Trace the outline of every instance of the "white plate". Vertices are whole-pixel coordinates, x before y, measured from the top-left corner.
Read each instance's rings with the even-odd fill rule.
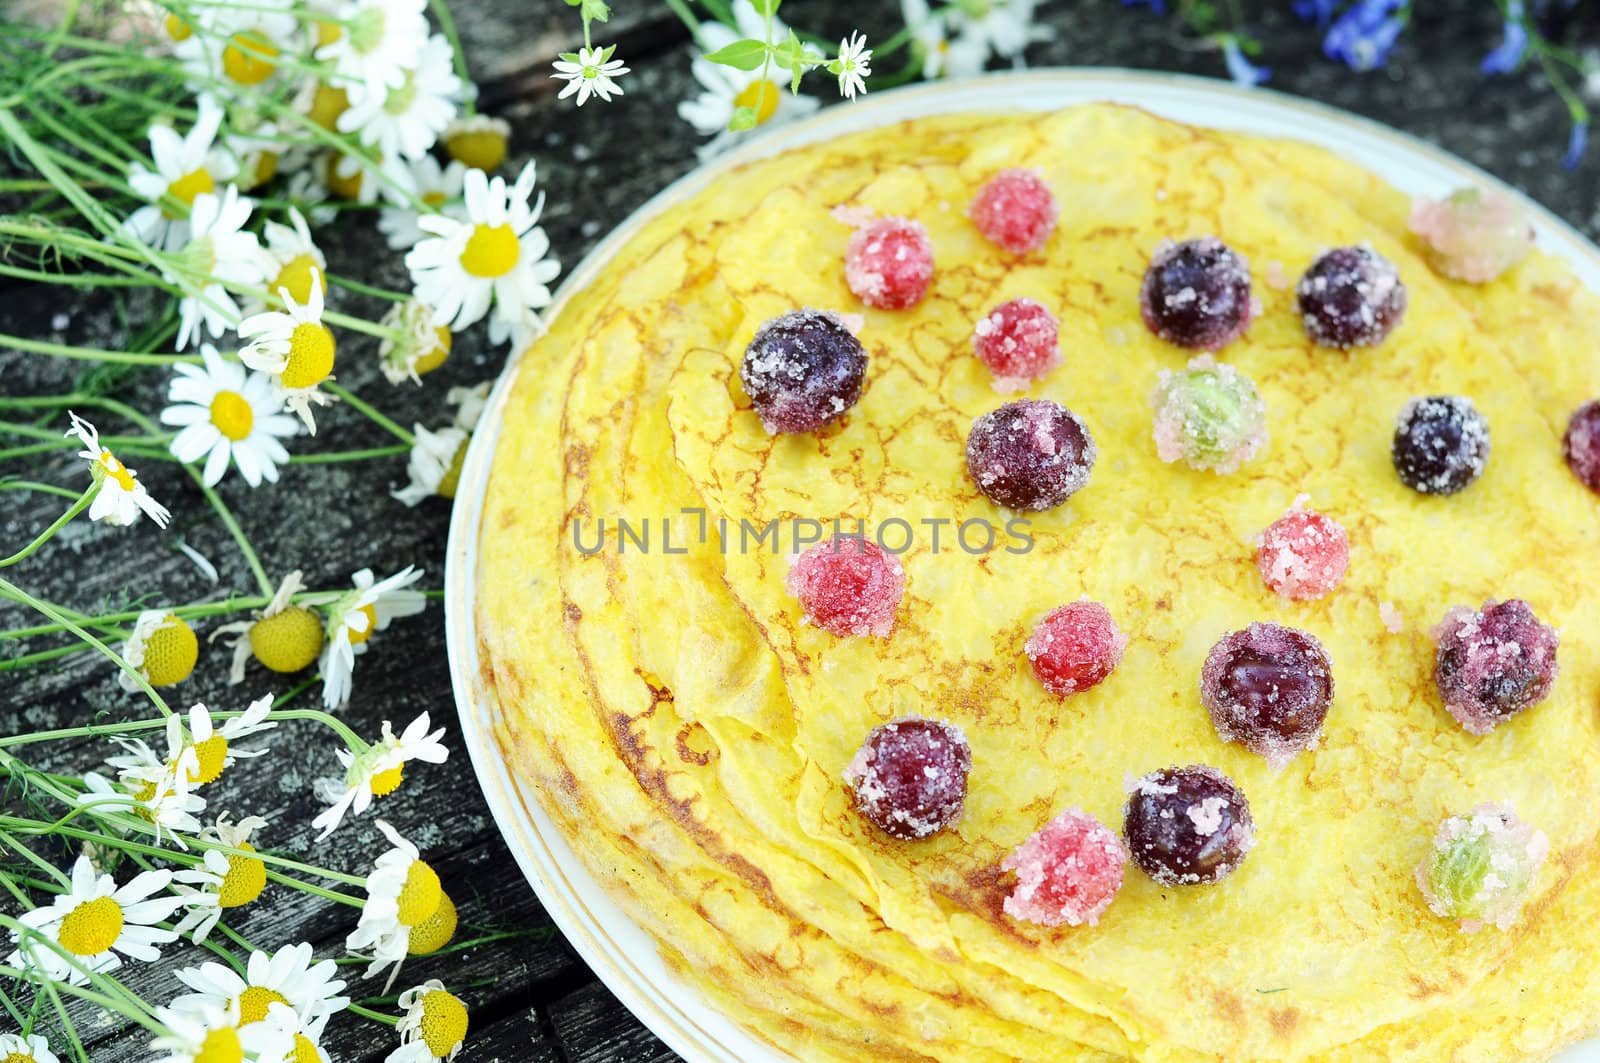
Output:
[[[1318,144],[1370,169],[1407,193],[1441,196],[1468,182],[1505,189],[1528,205],[1542,247],[1567,259],[1589,287],[1600,293],[1600,253],[1566,223],[1483,172],[1429,144],[1365,119],[1287,95],[1186,76],[1096,69],[1030,71],[899,89],[823,111],[807,120],[761,134],[669,186],[614,229],[566,278],[546,316],[553,318],[651,217],[691,196],[716,177],[745,162],[840,134],[931,114],[977,110],[1048,110],[1091,101],[1123,101],[1190,124],[1294,138]],[[512,358],[498,381],[465,459],[450,529],[445,579],[448,652],[464,739],[491,810],[510,848],[554,922],[603,982],[662,1040],[694,1063],[781,1063],[791,1058],[749,1035],[666,968],[649,937],[630,920],[578,859],[522,780],[510,773],[493,734],[493,701],[482,684],[475,620],[475,588],[478,540],[488,478],[504,407],[520,359]],[[1560,1057],[1560,1063],[1600,1063],[1600,1039],[1575,1047]]]

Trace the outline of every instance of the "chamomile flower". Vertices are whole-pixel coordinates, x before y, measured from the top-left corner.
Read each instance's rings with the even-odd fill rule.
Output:
[[[470,435],[460,428],[449,426],[433,431],[416,422],[413,426],[414,441],[410,451],[407,470],[409,481],[405,487],[390,492],[392,497],[409,507],[414,507],[430,496],[454,499],[456,493]]]
[[[356,133],[362,143],[375,148],[384,159],[418,159],[425,155],[456,114],[463,91],[463,82],[455,75],[453,51],[445,37],[435,34],[420,47],[415,68],[404,71],[402,80],[381,92],[362,93],[336,121],[339,132]]]
[[[234,181],[243,192],[252,191],[272,180],[280,171],[290,169],[304,150],[283,138],[283,131],[276,122],[240,108],[230,115],[229,128],[223,135],[226,150],[237,160],[238,171]]]
[[[45,1038],[38,1035],[0,1034],[0,1061],[7,1063],[59,1063],[58,1059],[52,1052]]]
[[[397,1001],[405,1013],[395,1028],[402,1045],[385,1058],[385,1063],[431,1063],[454,1060],[461,1050],[469,1025],[468,1010],[460,999],[446,990],[442,982],[431,979],[402,993]]]
[[[479,114],[457,118],[447,126],[442,136],[446,151],[452,160],[459,161],[468,167],[491,172],[499,166],[507,154],[510,131],[509,123],[500,118]]]
[[[436,323],[431,309],[414,298],[403,303],[394,304],[380,323],[392,331],[380,342],[379,353],[383,374],[394,385],[409,379],[420,385],[420,377],[440,367],[448,357],[453,344],[452,334],[448,326]]]
[[[408,203],[407,195],[411,192],[410,175],[401,158],[381,158],[375,162],[354,154],[344,153],[329,153],[309,171],[319,178],[323,189],[335,198],[363,205],[375,204],[382,198],[386,203]]]
[[[283,947],[271,954],[256,950],[250,954],[243,977],[230,967],[213,961],[175,971],[176,977],[193,992],[178,996],[172,1003],[173,1010],[193,1014],[207,1009],[235,1014],[241,1029],[266,1020],[271,1004],[287,1006],[303,1020],[332,1014],[344,1009],[350,1001],[339,994],[347,983],[337,978],[337,966],[333,960],[314,961],[314,949],[305,942]]]
[[[136,746],[124,745],[131,751],[107,761],[119,770],[119,782],[114,784],[99,774],[89,773],[84,776],[86,791],[75,798],[75,804],[88,807],[88,814],[98,817],[110,812],[128,812],[148,822],[158,845],[167,837],[182,849],[188,849],[182,835],[196,833],[202,828],[198,816],[205,811],[205,800],[190,791],[185,783],[141,741]]]
[[[176,254],[177,263],[162,270],[165,278],[183,289],[177,346],[180,350],[199,339],[202,324],[213,338],[238,325],[241,311],[227,287],[258,287],[263,281],[259,245],[255,234],[244,230],[252,210],[252,201],[240,195],[231,183],[219,195],[204,193],[196,196],[190,216],[190,237]]]
[[[330,1016],[326,1014],[307,1019],[300,1017],[290,1008],[281,1004],[269,1004],[267,1018],[244,1029],[243,1036],[247,1048],[252,1047],[258,1036],[273,1036],[287,1038],[290,1047],[282,1063],[331,1063],[328,1054],[320,1043]],[[258,1056],[257,1063],[273,1063],[268,1056]]]
[[[349,699],[355,657],[366,652],[368,641],[374,631],[385,630],[394,619],[419,614],[427,604],[423,593],[407,589],[423,575],[423,571],[408,566],[403,571],[378,582],[370,569],[363,569],[353,575],[354,589],[326,607],[326,641],[320,660],[323,683],[323,702],[327,708],[337,708]]]
[[[188,710],[188,726],[186,735],[182,715],[175,713],[167,718],[168,762],[176,771],[180,763],[187,764],[186,782],[191,787],[209,784],[240,759],[264,755],[265,749],[241,750],[235,744],[242,739],[275,728],[277,723],[269,719],[273,698],[267,695],[249,704],[240,715],[215,726],[206,705],[197,703]],[[192,760],[185,756],[192,749]]]
[[[679,103],[678,114],[701,134],[715,137],[697,150],[703,160],[731,146],[736,135],[728,131],[728,125],[740,107],[754,110],[756,126],[779,125],[814,112],[820,104],[816,99],[787,92],[788,74],[774,67],[763,81],[760,70],[742,71],[697,57],[691,62],[691,73],[704,89],[696,98]],[[731,9],[738,27],[736,31],[714,21],[703,24],[700,31],[700,44],[708,54],[744,38],[766,39],[766,19],[757,13],[749,0],[736,0]],[[790,30],[781,20],[773,18],[775,40],[787,39]]]
[[[417,199],[434,211],[459,220],[465,219],[465,207],[460,203],[467,166],[453,159],[444,168],[429,154],[407,164]],[[379,215],[378,226],[390,247],[397,250],[410,248],[426,236],[417,223],[422,213],[408,205],[384,208]]]
[[[142,512],[159,527],[165,528],[170,518],[169,511],[151,498],[134,471],[125,466],[111,451],[100,444],[97,430],[90,424],[69,411],[72,426],[65,435],[78,437],[85,447],[78,455],[89,462],[91,474],[101,487],[88,511],[90,520],[102,521],[115,526],[128,526],[137,522]]]
[[[192,940],[197,944],[203,943],[226,909],[241,907],[259,898],[267,883],[265,864],[258,857],[223,853],[215,849],[206,849],[202,865],[177,871],[173,876],[174,890],[182,896],[188,909],[175,928],[180,936],[192,932]],[[215,823],[200,832],[199,839],[250,852],[256,851],[249,840],[253,832],[267,823],[262,817],[247,817],[231,824],[225,812]]]
[[[261,86],[276,73],[283,53],[294,48],[297,20],[290,11],[291,0],[254,0],[248,4],[218,4],[194,5],[185,11],[186,17],[195,20],[195,31],[178,41],[173,51],[190,75],[190,82],[197,90],[220,79],[242,87]]]
[[[310,405],[327,405],[333,399],[317,387],[331,377],[337,348],[333,334],[321,321],[324,308],[320,270],[313,268],[308,302],[302,306],[285,288],[278,289],[285,310],[257,313],[239,324],[240,337],[249,341],[239,352],[239,357],[247,366],[270,375],[279,395],[314,435],[316,428]]]
[[[357,92],[382,98],[388,88],[403,86],[406,72],[416,68],[420,52],[429,36],[429,28],[423,12],[427,0],[350,0],[335,11],[344,32],[316,50],[315,58],[332,63],[337,75],[356,83],[352,88],[352,104]]]
[[[972,48],[982,56],[979,63],[980,70],[990,53],[1019,67],[1023,65],[1023,53],[1028,44],[1051,39],[1054,34],[1053,28],[1035,23],[1034,12],[1039,0],[979,0],[979,2],[957,4],[947,12],[950,27],[963,48]]]
[[[16,917],[23,926],[56,942],[72,960],[34,939],[32,935],[16,928],[10,933],[20,947],[8,957],[6,964],[36,971],[51,978],[81,985],[89,979],[86,971],[105,972],[120,968],[123,956],[149,963],[160,958],[158,946],[176,941],[177,933],[154,926],[169,917],[183,904],[180,896],[160,895],[170,883],[171,871],[144,871],[119,888],[110,875],[97,875],[87,859],[79,856],[72,871],[70,888],[45,905]]]
[[[214,145],[223,116],[223,109],[210,94],[201,94],[197,101],[198,116],[186,135],[181,137],[167,124],[153,124],[148,132],[154,170],[135,162],[127,179],[134,192],[149,202],[129,216],[126,227],[148,245],[173,251],[188,242],[190,230],[187,214],[199,194],[214,192],[218,184],[234,178],[239,170],[232,156]],[[163,201],[168,195],[180,205],[174,208]]]
[[[297,569],[288,573],[263,611],[254,619],[224,625],[212,633],[213,639],[226,635],[234,636],[232,643],[233,654],[228,682],[234,686],[244,680],[246,663],[253,654],[269,670],[285,674],[301,671],[316,661],[324,645],[323,621],[314,610],[293,603],[292,598],[303,589],[302,573]]]
[[[283,404],[266,375],[247,371],[238,362],[224,361],[211,344],[201,344],[202,365],[176,364],[168,392],[169,405],[161,411],[160,422],[181,429],[169,445],[169,451],[185,465],[206,458],[201,479],[210,487],[221,481],[231,461],[249,486],[278,481],[278,465],[287,462],[290,455],[279,440],[296,436],[300,425],[283,411]]]
[[[348,937],[345,947],[372,960],[366,973],[370,977],[392,967],[386,990],[397,976],[405,956],[416,951],[433,951],[448,941],[448,933],[439,941],[434,928],[441,918],[447,917],[451,934],[455,927],[455,908],[441,887],[437,873],[421,858],[418,849],[381,819],[374,823],[394,847],[380,856],[366,882],[367,898],[356,928]],[[413,933],[427,937],[430,950],[413,949]]]
[[[846,98],[853,98],[859,92],[863,94],[866,90],[864,79],[870,76],[871,49],[866,48],[866,38],[859,33],[854,33],[851,38],[841,40],[838,57],[828,64],[828,68],[838,79],[840,94]]]
[[[458,407],[453,421],[455,426],[472,433],[486,408],[492,382],[485,381],[472,387],[453,387],[447,393],[446,398],[447,404]]]
[[[172,686],[188,678],[192,672],[198,659],[198,641],[192,629],[184,620],[165,610],[145,610],[137,617],[132,635],[124,643],[121,656],[152,687]],[[118,669],[118,681],[125,691],[136,692],[140,687],[126,670]]]
[[[543,204],[543,194],[531,204],[536,182],[534,163],[529,162],[510,189],[502,178],[487,179],[481,170],[469,170],[464,179],[466,220],[434,215],[421,217],[417,224],[431,237],[420,241],[405,257],[418,299],[430,306],[436,318],[458,332],[483,318],[493,306],[489,332],[492,342],[528,338],[540,327],[534,311],[549,304],[551,295],[547,285],[559,274],[559,263],[548,257],[549,239],[537,223]]]
[[[289,207],[288,214],[291,224],[287,225],[274,221],[267,221],[262,229],[267,242],[263,252],[268,291],[287,290],[290,296],[302,305],[309,303],[313,286],[325,295],[327,288],[325,256],[312,239],[306,220],[297,208]]]
[[[335,754],[346,770],[342,785],[323,786],[328,780],[319,780],[316,789],[318,798],[332,802],[332,806],[313,819],[313,827],[320,828],[319,840],[325,838],[337,828],[347,812],[359,815],[365,813],[374,797],[382,797],[394,792],[402,782],[405,763],[416,761],[435,764],[443,763],[448,758],[448,750],[439,740],[445,732],[443,728],[429,732],[430,716],[424,711],[396,737],[388,720],[383,722],[381,739],[358,754],[346,749],[338,749]]]
[[[613,95],[624,95],[623,90],[615,84],[614,79],[630,72],[621,60],[613,59],[615,44],[601,48],[582,48],[576,53],[561,53],[559,58],[553,65],[556,71],[552,78],[567,81],[566,85],[558,96],[559,100],[577,94],[576,105],[581,107],[592,94],[607,103]]]
[[[912,36],[913,46],[922,58],[922,77],[929,80],[940,77],[971,77],[984,71],[988,56],[988,42],[981,37],[970,33],[951,37],[949,19],[953,8],[941,8],[938,12],[931,11],[927,0],[901,0],[902,17]]]
[[[160,1007],[155,1009],[156,1019],[166,1031],[151,1041],[150,1048],[156,1055],[152,1063],[232,1063],[250,1058],[259,1063],[287,1063],[292,1059],[293,1041],[280,1026],[265,1027],[252,1038],[240,1027],[237,1010],[211,1006],[189,1010]]]

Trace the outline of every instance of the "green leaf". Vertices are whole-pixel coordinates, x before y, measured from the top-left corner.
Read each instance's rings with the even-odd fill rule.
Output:
[[[802,43],[791,28],[788,39],[784,43],[773,46],[773,59],[779,66],[792,71],[797,75],[822,62],[822,57]]]
[[[758,117],[756,109],[752,107],[739,107],[735,111],[727,127],[731,131],[739,132],[751,129],[756,126]]]
[[[769,46],[765,42],[752,39],[741,39],[703,57],[711,62],[728,66],[744,71],[753,71],[762,65],[766,58]]]
[[[752,5],[756,13],[762,17],[765,18],[775,15],[779,7],[781,0],[752,0]]]
[[[608,21],[610,13],[610,7],[602,0],[579,0],[581,7],[581,14],[587,19],[603,23]]]

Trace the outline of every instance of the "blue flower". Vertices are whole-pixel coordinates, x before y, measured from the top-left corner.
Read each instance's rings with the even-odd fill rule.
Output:
[[[1227,69],[1232,80],[1241,85],[1252,86],[1265,82],[1271,75],[1270,68],[1253,64],[1244,55],[1237,38],[1231,35],[1222,39],[1224,58]]]
[[[1160,15],[1164,15],[1166,12],[1165,0],[1121,0],[1122,6],[1126,7],[1131,6],[1148,6],[1154,14]]]
[[[1291,6],[1295,15],[1304,21],[1310,22],[1314,21],[1320,26],[1326,26],[1331,19],[1339,0],[1292,0]]]
[[[1329,29],[1324,39],[1323,50],[1328,58],[1341,61],[1356,71],[1366,71],[1382,67],[1404,26],[1404,21],[1393,13],[1405,7],[1407,0],[1358,0]]]
[[[1528,33],[1523,23],[1524,7],[1522,0],[1510,0],[1507,7],[1503,39],[1499,45],[1486,55],[1481,64],[1481,70],[1484,75],[1509,74],[1520,66],[1528,41]]]
[[[1570,132],[1568,149],[1562,164],[1564,168],[1570,171],[1576,169],[1581,161],[1587,147],[1588,131],[1588,123],[1586,119],[1575,121]]]

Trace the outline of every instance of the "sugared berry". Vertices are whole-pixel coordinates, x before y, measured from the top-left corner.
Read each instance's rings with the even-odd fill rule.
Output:
[[[1305,272],[1296,288],[1297,308],[1308,336],[1319,345],[1336,348],[1366,347],[1379,344],[1402,319],[1407,305],[1407,292],[1394,264],[1367,245],[1334,248],[1320,255]]]
[[[1044,307],[1033,299],[1019,298],[999,305],[976,324],[974,340],[975,353],[994,376],[993,385],[998,392],[1009,392],[1025,389],[1031,382],[1042,378],[1061,363],[1058,320]]]
[[[800,601],[807,620],[830,633],[841,636],[890,635],[904,590],[905,572],[897,558],[863,537],[840,535],[812,547],[796,558],[785,580],[789,590]]]
[[[1308,600],[1320,598],[1338,587],[1348,572],[1350,546],[1348,537],[1342,526],[1326,515],[1296,506],[1270,526],[1257,538],[1255,560],[1264,581],[1275,593],[1292,600]]]
[[[1487,602],[1481,611],[1459,606],[1451,609],[1432,633],[1438,645],[1434,676],[1445,706],[1469,733],[1481,735],[1546,698],[1556,677],[1559,636],[1554,628],[1539,621],[1527,602],[1517,598],[1499,602]]]
[[[1571,417],[1563,439],[1563,453],[1568,466],[1581,482],[1593,491],[1600,492],[1600,399],[1581,406]]]
[[[1190,349],[1216,351],[1242,335],[1253,315],[1250,268],[1246,259],[1213,236],[1203,236],[1176,243],[1164,240],[1157,248],[1141,284],[1140,310],[1147,327],[1162,340]]]
[[[1126,802],[1124,832],[1132,860],[1154,880],[1167,886],[1216,882],[1234,871],[1255,843],[1254,825],[1245,795],[1227,776],[1207,765],[1162,769],[1151,773],[1136,782]]]
[[[853,791],[856,807],[867,819],[890,836],[905,840],[921,839],[958,822],[963,812],[971,761],[970,745],[959,727],[950,723],[915,717],[905,717],[874,728],[844,771],[844,779]]]
[[[1013,254],[1023,254],[1040,249],[1054,230],[1058,213],[1058,206],[1048,184],[1037,174],[1029,170],[1014,168],[1001,171],[981,188],[969,207],[968,215],[983,235],[993,243]]]
[[[919,221],[886,215],[871,221],[857,229],[849,239],[846,251],[846,278],[851,291],[867,305],[882,309],[905,309],[923,299],[933,274],[933,248],[926,229]]]
[[[788,313],[762,324],[747,347],[740,369],[741,382],[765,428],[771,433],[816,431],[843,414],[861,398],[867,362],[865,349],[838,314],[808,308]]]
[[[1258,454],[1267,440],[1265,405],[1252,381],[1229,365],[1216,362],[1209,354],[1192,359],[1185,370],[1162,370],[1151,400],[1155,410],[1153,435],[1159,457],[1165,462],[1183,461],[1192,468],[1229,475]]]
[[[1471,283],[1488,283],[1525,258],[1534,241],[1534,231],[1524,211],[1505,194],[1466,186],[1441,202],[1420,198],[1413,202],[1409,228],[1425,242],[1431,266],[1447,276]]]
[[[1482,804],[1469,814],[1447,817],[1440,825],[1429,852],[1416,869],[1416,879],[1430,910],[1444,918],[1460,920],[1463,931],[1474,932],[1487,924],[1507,931],[1514,923],[1550,848],[1547,835],[1522,821],[1508,805]]]
[[[981,492],[1000,506],[1023,510],[1044,510],[1057,506],[1087,484],[1098,451],[1088,429],[1074,413],[1054,401],[1025,399],[1011,402],[976,419],[967,439],[966,458],[969,473]]]
[[[1038,679],[1052,695],[1065,696],[1089,689],[1104,680],[1118,666],[1128,638],[1120,631],[1108,610],[1098,602],[1079,600],[1052,610],[1037,624],[1025,645],[1025,652]]]
[[[1224,636],[1213,647],[1202,666],[1200,687],[1202,700],[1223,742],[1237,741],[1266,760],[1273,769],[1282,768],[1297,752],[1314,746],[1332,701],[1334,686],[1330,661],[1319,641],[1307,632],[1274,624],[1258,622]]]
[[[1002,861],[1002,870],[1016,872],[1017,885],[1003,903],[1003,910],[1013,918],[1046,926],[1096,924],[1122,885],[1126,853],[1119,838],[1092,815],[1078,808],[1067,808],[1051,820]]]
[[[1410,400],[1400,413],[1392,443],[1392,461],[1401,481],[1422,494],[1451,495],[1465,488],[1483,473],[1490,453],[1490,434],[1487,422],[1468,398],[1457,396],[1430,396]]]

